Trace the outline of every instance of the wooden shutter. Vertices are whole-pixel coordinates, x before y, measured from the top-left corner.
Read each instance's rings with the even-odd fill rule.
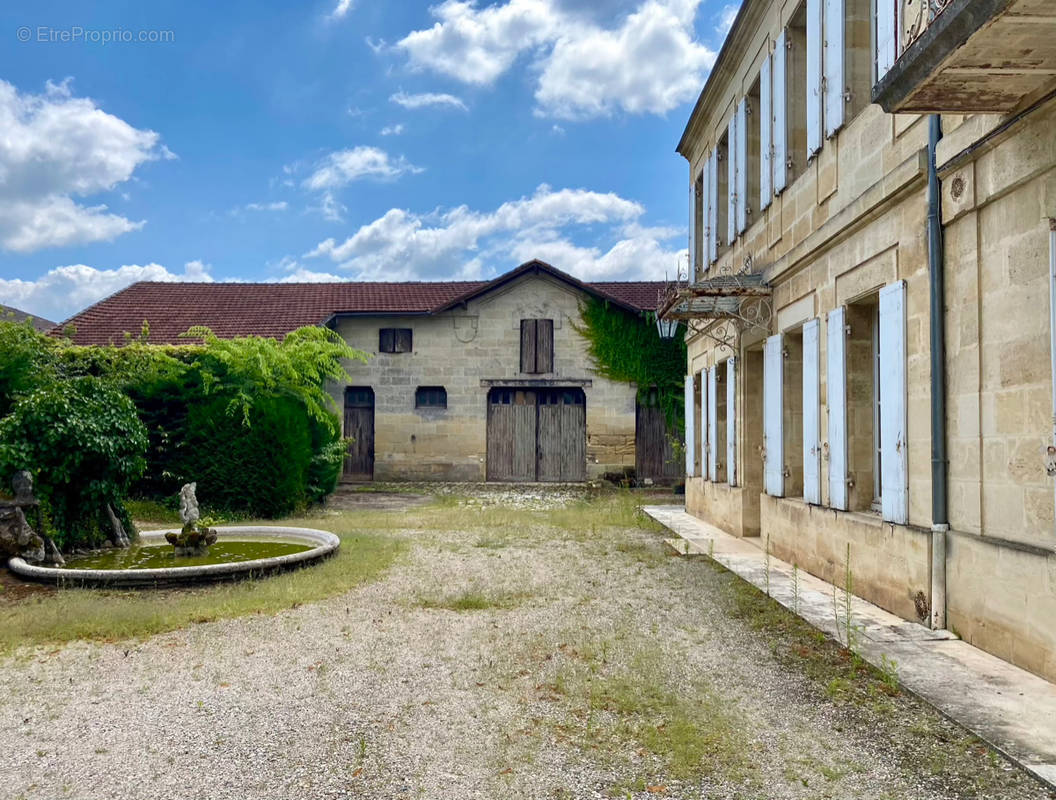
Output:
[[[707,269],[710,259],[712,233],[710,207],[711,202],[710,187],[710,171],[712,162],[710,153],[704,160],[701,175],[701,220],[703,232],[703,239],[701,249],[700,265],[703,271]]]
[[[764,395],[763,399],[764,411],[764,484],[766,493],[779,498],[784,495],[783,409],[783,335],[777,334],[766,339],[764,351]]]
[[[824,112],[825,134],[827,138],[832,138],[844,123],[844,93],[847,88],[845,73],[845,0],[824,0]]]
[[[897,56],[897,32],[898,28],[897,9],[899,0],[875,0],[875,66],[874,83],[880,81],[893,66]]]
[[[772,162],[772,138],[771,133],[773,121],[772,92],[772,79],[771,75],[773,56],[771,55],[763,61],[760,74],[760,106],[759,110],[760,132],[760,190],[759,205],[760,211],[765,210],[771,203],[773,193],[772,186],[773,169]]]
[[[689,234],[688,238],[689,260],[689,270],[688,281],[693,282],[696,278],[697,263],[696,252],[697,233],[696,229],[698,197],[696,180],[691,169],[691,179],[689,203]]]
[[[804,500],[817,505],[821,503],[820,446],[820,320],[813,319],[804,324],[802,332],[803,339],[802,402]]]
[[[718,465],[719,461],[718,442],[719,438],[718,431],[718,416],[717,412],[718,396],[717,366],[713,366],[708,371],[708,397],[707,412],[708,416],[709,468],[709,479],[714,482],[718,482]]]
[[[879,294],[880,384],[881,502],[882,518],[887,521],[904,524],[908,522],[908,498],[907,423],[907,383],[905,281],[899,281],[882,289]]]
[[[787,155],[787,61],[788,39],[784,29],[778,37],[772,59],[772,120],[771,131],[773,151],[772,159],[773,177],[773,192],[778,195],[786,188],[788,178]]]
[[[826,372],[827,394],[829,463],[828,468],[829,490],[829,505],[835,509],[848,510],[848,458],[846,382],[846,320],[845,307],[841,306],[828,313],[827,320],[827,365]]]
[[[736,110],[728,123],[727,152],[727,169],[728,173],[727,192],[728,197],[727,232],[728,236],[726,244],[731,244],[735,241],[737,233],[737,210],[738,206],[737,189],[738,184],[737,169],[737,115]]]
[[[709,479],[709,444],[708,407],[710,395],[708,378],[709,371],[706,367],[698,373],[698,380],[700,395],[700,404],[701,412],[699,437],[700,463],[700,474],[703,479]]]
[[[747,229],[748,223],[750,199],[748,195],[748,184],[747,149],[748,127],[747,121],[748,113],[748,101],[745,97],[737,107],[736,116],[737,121],[736,128],[736,162],[737,186],[736,192],[737,202],[737,227],[738,233],[742,233]]]
[[[389,328],[383,328],[379,330],[379,352],[386,353],[391,353],[395,352],[395,329]]]
[[[708,194],[709,200],[709,213],[710,245],[709,262],[714,263],[717,259],[717,253],[720,234],[718,227],[718,178],[719,172],[718,151],[714,150],[711,154],[708,174],[709,182]]]
[[[536,320],[532,319],[521,319],[521,366],[520,371],[523,373],[534,373],[536,360]]]
[[[399,353],[405,353],[412,352],[413,348],[412,335],[412,329],[403,328],[395,329],[395,348],[394,352]]]
[[[807,71],[806,79],[807,157],[812,158],[820,151],[822,143],[823,74],[822,7],[823,0],[807,0],[807,19],[806,23],[807,39],[806,53]]]
[[[685,422],[684,427],[685,432],[684,437],[686,468],[686,477],[694,477],[695,460],[694,409],[695,394],[694,389],[694,377],[691,373],[685,376],[684,399]]]
[[[726,412],[727,416],[726,423],[726,451],[726,464],[727,482],[731,487],[737,485],[735,463],[736,465],[736,359],[732,357],[726,361]]]
[[[536,373],[550,373],[554,371],[553,363],[554,357],[554,321],[550,319],[537,319],[536,324]]]

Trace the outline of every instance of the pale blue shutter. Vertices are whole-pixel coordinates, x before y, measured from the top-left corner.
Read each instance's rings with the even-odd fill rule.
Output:
[[[761,211],[765,210],[771,203],[773,192],[772,138],[771,133],[773,122],[772,85],[771,71],[773,58],[772,54],[763,61],[760,74],[760,106],[759,110],[760,130],[760,190],[759,207]]]
[[[879,294],[880,384],[881,496],[882,518],[887,521],[904,524],[908,522],[907,408],[907,380],[905,282],[899,281],[882,289]]]
[[[846,355],[845,308],[841,306],[828,313],[827,320],[827,366],[826,371],[828,422],[829,468],[829,505],[835,509],[844,510],[848,508],[848,473],[846,390]]]
[[[822,0],[807,0],[807,11],[806,80],[807,158],[812,158],[820,151],[822,143],[823,73],[822,7]]]
[[[717,376],[718,366],[713,366],[708,371],[708,402],[707,406],[709,453],[709,479],[713,482],[718,481],[718,469],[719,455],[718,448],[717,403],[718,397]]]
[[[764,350],[764,389],[763,393],[764,419],[764,482],[766,494],[778,497],[784,496],[783,408],[783,335],[777,334],[766,339]]]
[[[702,193],[701,216],[703,231],[703,240],[701,250],[701,266],[703,270],[707,269],[710,258],[712,236],[710,206],[711,202],[710,189],[710,177],[711,159],[710,154],[704,161],[701,176],[701,189]]]
[[[727,231],[728,235],[727,244],[731,244],[735,241],[737,233],[737,210],[738,206],[737,191],[738,180],[737,175],[737,116],[735,112],[728,124],[727,153],[728,178],[727,189],[728,198]]]
[[[727,415],[726,424],[726,442],[727,446],[726,461],[727,481],[730,486],[737,486],[736,462],[736,359],[732,357],[726,361],[726,411]]]
[[[747,151],[748,126],[747,121],[747,99],[742,99],[736,110],[737,123],[736,127],[737,137],[736,149],[737,197],[737,228],[739,234],[747,230],[749,211]]]
[[[874,82],[879,81],[893,66],[897,56],[897,10],[898,0],[875,0],[875,45],[876,49]]]
[[[820,323],[818,319],[813,319],[804,324],[802,332],[803,340],[802,403],[804,499],[807,503],[821,504],[821,483],[820,466],[821,462],[820,425]]]
[[[846,89],[845,66],[845,0],[825,0],[824,13],[824,30],[825,42],[824,65],[824,84],[825,108],[824,117],[826,138],[831,138],[844,125],[844,93]]]
[[[689,255],[689,273],[688,278],[692,283],[696,278],[697,259],[696,256],[696,226],[697,194],[696,183],[691,170],[691,177],[689,211],[689,235],[688,239]]]
[[[709,477],[709,438],[708,415],[709,391],[708,376],[709,370],[705,368],[698,375],[698,380],[700,387],[700,403],[701,413],[699,438],[700,442],[700,476],[706,481]]]
[[[686,477],[694,477],[695,455],[696,457],[694,430],[694,376],[690,374],[685,377],[684,397],[685,401],[685,445]]]
[[[786,71],[788,43],[787,33],[783,30],[778,37],[772,58],[773,62],[772,77],[773,94],[772,99],[773,109],[771,131],[773,146],[772,166],[773,170],[773,189],[775,194],[779,194],[786,188],[788,179],[787,124],[787,86]]]
[[[718,228],[718,178],[719,172],[718,151],[714,150],[710,157],[708,198],[709,196],[709,228],[711,232],[709,261],[712,263],[717,261],[717,253],[720,236],[720,232]]]

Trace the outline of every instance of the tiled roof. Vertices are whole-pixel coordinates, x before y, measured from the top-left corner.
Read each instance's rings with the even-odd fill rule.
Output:
[[[31,320],[33,327],[41,331],[46,331],[54,327],[55,323],[51,321],[6,305],[0,304],[0,320],[13,320],[17,322],[21,322],[27,319]]]
[[[194,325],[204,325],[222,338],[250,335],[280,337],[299,327],[320,324],[336,314],[427,314],[441,309],[457,299],[466,299],[492,285],[494,281],[435,282],[249,283],[192,283],[138,282],[86,309],[58,326],[56,333],[71,325],[76,329],[72,340],[78,344],[122,344],[126,331],[138,336],[145,319],[149,325],[151,343],[173,343],[181,341],[178,336]],[[587,290],[637,309],[655,310],[661,282],[608,282],[584,285]]]

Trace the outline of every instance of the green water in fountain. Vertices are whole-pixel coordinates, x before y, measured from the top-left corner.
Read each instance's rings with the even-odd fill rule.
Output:
[[[315,545],[272,540],[232,539],[223,538],[209,547],[208,552],[202,555],[176,557],[172,545],[166,543],[140,545],[135,543],[127,549],[118,549],[67,558],[65,568],[72,569],[116,570],[185,567],[224,563],[233,563],[282,556],[310,550]]]

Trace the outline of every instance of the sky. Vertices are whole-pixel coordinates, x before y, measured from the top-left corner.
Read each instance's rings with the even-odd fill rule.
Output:
[[[487,279],[536,257],[587,281],[673,278],[686,249],[688,172],[675,147],[734,16],[737,0],[517,0],[424,3],[369,0],[94,2],[7,4],[0,11],[0,302],[57,321],[138,280],[294,281]]]

